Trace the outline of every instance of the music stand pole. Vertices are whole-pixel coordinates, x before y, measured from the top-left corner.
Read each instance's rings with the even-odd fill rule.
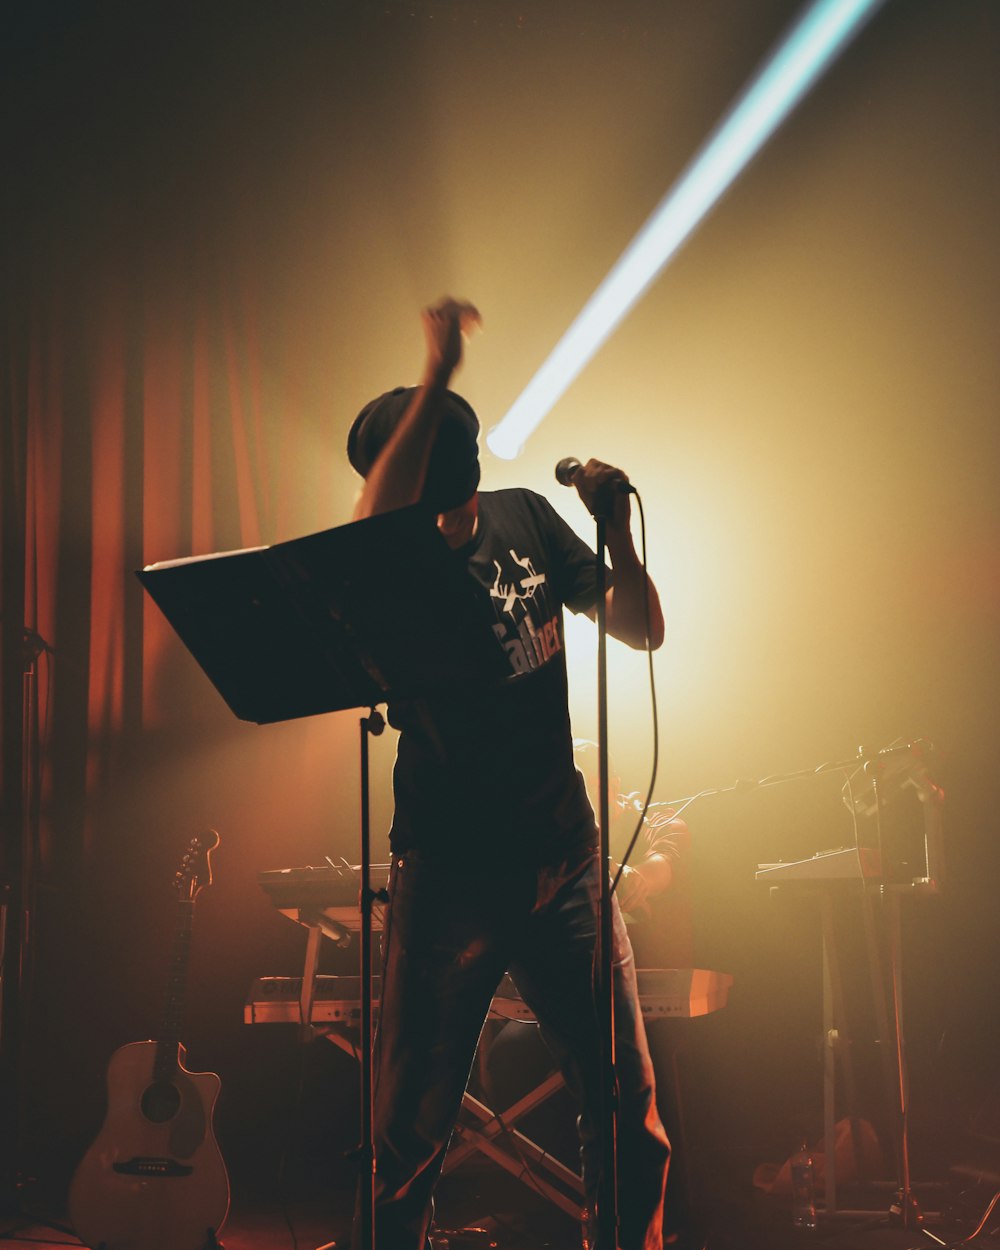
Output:
[[[373,708],[368,716],[360,719],[361,800],[360,979],[361,1018],[360,1026],[361,1098],[361,1139],[358,1153],[361,1168],[359,1225],[360,1250],[374,1250],[374,1184],[375,1162],[373,1134],[373,1081],[372,1058],[373,1036],[372,951],[372,920],[373,904],[376,896],[371,887],[369,753],[369,736],[379,736],[383,731],[385,723],[380,713]]]
[[[596,571],[598,647],[598,722],[600,873],[599,943],[597,1007],[601,1030],[602,1088],[601,1115],[601,1171],[597,1202],[597,1217],[601,1247],[618,1250],[617,1127],[617,1082],[615,1064],[612,907],[610,885],[610,819],[607,714],[606,531],[606,519],[599,505],[595,512],[596,528]]]

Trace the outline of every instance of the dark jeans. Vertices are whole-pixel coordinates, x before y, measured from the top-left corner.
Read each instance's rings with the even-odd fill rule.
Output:
[[[383,942],[383,983],[381,1019],[375,1047],[374,1114],[376,1237],[377,1250],[425,1250],[433,1208],[432,1191],[440,1173],[491,999],[507,969],[536,1018],[568,1085],[578,1100],[583,1181],[590,1206],[599,1183],[600,1035],[593,990],[600,879],[597,853],[551,868],[460,870],[428,862],[412,851],[393,860],[389,882],[390,900]],[[663,1199],[670,1148],[656,1109],[653,1073],[637,997],[633,956],[625,928],[615,902],[614,937],[617,1072],[620,1094],[618,1131],[620,1250],[661,1250]]]

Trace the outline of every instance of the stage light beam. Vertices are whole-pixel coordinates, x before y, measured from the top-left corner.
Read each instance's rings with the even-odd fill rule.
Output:
[[[823,73],[874,14],[885,0],[815,0],[787,33],[606,276],[513,405],[487,436],[487,447],[500,458],[513,459],[557,401],[658,274]]]

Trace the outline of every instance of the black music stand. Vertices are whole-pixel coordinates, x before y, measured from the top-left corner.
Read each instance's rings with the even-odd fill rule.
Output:
[[[361,721],[362,818],[361,1061],[361,1247],[374,1247],[371,1034],[371,906],[375,896],[370,885],[367,736],[379,730],[375,704],[498,681],[510,674],[509,664],[491,626],[495,618],[486,593],[476,585],[437,530],[433,516],[420,504],[283,543],[150,565],[136,575],[237,718],[263,724],[353,708],[372,709]]]
[[[494,616],[485,592],[478,588],[443,540],[430,513],[418,505],[274,545],[156,563],[137,572],[138,578],[237,718],[264,724],[467,687],[470,681],[489,682],[510,674],[509,664],[492,631]]]

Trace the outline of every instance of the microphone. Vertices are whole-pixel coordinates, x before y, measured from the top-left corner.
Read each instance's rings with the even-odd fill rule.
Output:
[[[570,487],[575,485],[575,478],[577,474],[583,467],[579,459],[572,456],[559,460],[555,467],[555,476],[560,485]],[[634,487],[625,480],[619,479],[608,484],[608,488],[621,493],[637,493]]]
[[[581,462],[575,457],[570,456],[559,460],[555,467],[555,476],[559,484],[568,487],[572,486],[575,475],[582,467]]]

